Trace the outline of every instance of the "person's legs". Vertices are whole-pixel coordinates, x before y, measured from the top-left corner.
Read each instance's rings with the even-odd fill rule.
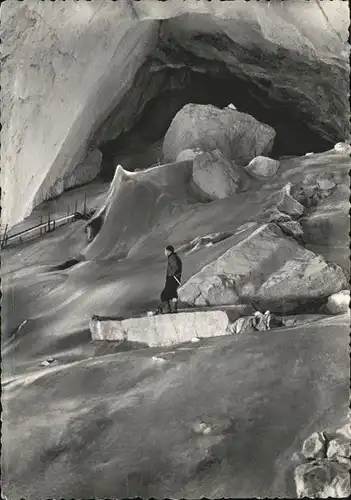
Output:
[[[173,313],[177,313],[178,311],[178,299],[176,298],[172,298],[171,303],[171,308],[170,312]]]

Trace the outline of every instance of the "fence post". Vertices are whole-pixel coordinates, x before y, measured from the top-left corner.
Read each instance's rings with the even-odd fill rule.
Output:
[[[49,211],[48,218],[48,232],[50,232],[50,221],[51,223],[50,218],[50,213]]]
[[[3,248],[4,247],[6,243],[7,233],[8,228],[8,224],[6,224],[3,236],[1,243],[1,248]]]
[[[75,204],[75,213],[74,211],[75,215],[77,214],[78,206],[78,202],[76,199]]]
[[[41,225],[43,222],[43,213],[41,210],[40,223]],[[40,227],[40,236],[42,236],[42,229],[44,228]]]
[[[85,217],[86,215],[86,205],[87,197],[85,192],[84,199],[84,204],[83,213]]]

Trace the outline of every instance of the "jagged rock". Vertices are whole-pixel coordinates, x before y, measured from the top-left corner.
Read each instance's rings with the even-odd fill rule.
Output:
[[[239,334],[246,332],[250,332],[254,331],[254,318],[253,316],[250,316],[246,317],[241,317],[239,318],[228,326],[228,331],[234,335]]]
[[[350,290],[343,290],[339,292],[334,294],[333,294],[328,298],[327,307],[328,312],[335,314],[344,314],[348,312],[350,307]]]
[[[347,279],[342,269],[335,264],[329,264],[321,257],[308,250],[302,250],[298,257],[290,259],[278,270],[272,273],[266,281],[260,288],[257,294],[257,299],[261,306],[279,308],[279,304],[287,310],[291,310],[306,303],[326,299],[330,294],[344,288],[347,284]]]
[[[177,156],[176,161],[178,162],[188,160],[193,160],[196,156],[204,153],[205,152],[198,148],[193,148],[195,149],[186,149],[180,152]]]
[[[291,194],[291,187],[293,186],[289,183],[283,187],[280,193],[277,205],[277,209],[282,212],[286,213],[292,217],[300,217],[304,212],[304,206],[295,199],[293,197]]]
[[[121,320],[115,319],[105,319],[94,316],[90,321],[90,329],[93,340],[124,341],[137,342],[151,346],[167,346],[190,341],[195,337],[212,337],[226,335],[229,321],[227,315],[224,311],[216,310],[214,311],[204,311],[173,314],[148,317],[134,318]]]
[[[262,156],[258,156],[252,160],[244,169],[251,175],[257,178],[266,178],[271,177],[276,174],[280,166],[280,162],[267,157]]]
[[[253,316],[241,317],[239,318],[228,326],[228,331],[233,334],[237,334],[246,332],[259,331],[265,331],[271,329],[271,315],[270,311],[266,311],[264,314],[258,311],[257,310]]]
[[[334,149],[337,153],[345,154],[346,155],[350,155],[351,153],[351,145],[347,143],[342,142],[338,142],[340,143],[335,144]]]
[[[231,103],[226,107],[233,110],[237,110],[237,108]]]
[[[279,227],[283,230],[283,232],[287,234],[296,238],[300,238],[303,234],[303,230],[301,225],[298,221],[294,221],[290,220],[292,221],[286,221],[278,222]]]
[[[195,184],[202,189],[205,193],[209,195],[212,200],[225,198],[232,195],[239,190],[240,184],[240,176],[239,172],[231,162],[227,160],[219,150],[216,150],[210,153],[206,153],[199,155],[194,158],[193,177]]]
[[[330,460],[348,464],[349,463],[351,447],[350,446],[350,440],[345,437],[340,435],[329,441],[327,449],[327,458]]]
[[[291,216],[282,212],[279,211],[276,207],[272,207],[267,213],[268,217],[268,222],[272,222],[279,223],[292,221]]]
[[[317,184],[319,188],[323,191],[329,191],[335,188],[336,186],[335,182],[332,181],[326,178],[319,178],[321,179],[317,179]]]
[[[302,452],[305,458],[312,459],[322,459],[326,457],[326,440],[323,434],[318,432],[315,432],[305,440],[302,447]]]
[[[310,498],[347,498],[350,494],[350,477],[348,465],[326,460],[313,460],[315,461],[305,463],[298,466],[295,470],[294,477],[298,499],[305,497]]]
[[[274,129],[267,125],[259,122],[250,115],[227,108],[221,109],[211,105],[186,104],[175,116],[166,134],[163,145],[163,153],[166,161],[174,161],[182,150],[197,147],[208,153],[218,148],[228,159],[236,162],[240,165],[244,165],[250,162],[256,156],[269,153],[273,145],[275,134]]]
[[[190,242],[183,245],[177,250],[180,252],[189,252],[187,253],[193,252],[199,250],[204,247],[212,246],[232,236],[235,233],[226,232],[221,233],[216,233],[208,234],[204,236],[199,236],[190,241]]]
[[[296,241],[284,235],[280,229],[274,224],[270,223],[246,231],[239,242],[188,280],[179,290],[179,297],[182,302],[191,306],[235,304],[249,300],[257,301],[257,305],[260,309],[268,307],[276,311],[291,311],[301,303],[323,299],[327,300],[331,290],[335,292],[345,287],[347,280],[341,268],[333,264],[328,264],[320,257],[298,245]]]

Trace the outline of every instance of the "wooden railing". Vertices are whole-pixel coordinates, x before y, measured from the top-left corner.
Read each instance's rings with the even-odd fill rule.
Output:
[[[0,245],[1,249],[9,244],[17,241],[21,242],[29,236],[37,234],[37,237],[57,229],[55,228],[74,221],[78,219],[85,219],[87,215],[86,196],[84,197],[83,213],[78,212],[78,202],[75,203],[75,209],[73,213],[71,213],[68,205],[67,215],[55,219],[51,219],[50,211],[47,216],[47,220],[43,223],[43,213],[41,213],[41,222],[31,227],[9,235],[8,232],[8,223],[6,226],[3,234],[0,238]]]

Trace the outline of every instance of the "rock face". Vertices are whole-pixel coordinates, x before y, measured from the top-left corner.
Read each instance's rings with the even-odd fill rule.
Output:
[[[161,76],[170,64],[172,52],[163,60],[156,57],[161,25],[168,34],[172,51],[177,47],[185,57],[174,56],[174,67],[186,67],[188,58],[200,60],[205,72],[218,69],[252,82],[263,91],[264,104],[269,100],[279,105],[290,100],[309,125],[331,141],[345,140],[348,132],[348,53],[345,44],[348,27],[348,7],[346,2],[317,4],[310,2],[308,6],[293,2],[283,8],[278,2],[268,6],[259,1],[249,7],[243,2],[223,2],[215,10],[208,2],[198,2],[190,7],[189,2],[150,2],[106,2],[102,5],[92,2],[66,3],[65,8],[53,10],[48,2],[7,2],[3,10],[2,123],[3,197],[2,220],[12,225],[29,213],[34,203],[39,203],[62,176],[81,162],[91,144],[95,145],[95,135],[101,124],[117,109],[113,133],[108,131],[98,141],[103,141],[106,135],[113,139],[126,129],[130,128],[150,97],[157,95],[164,79],[159,79],[151,93],[145,92],[151,68]],[[142,67],[144,77],[139,78],[140,86],[135,85],[136,74]],[[315,90],[318,79],[318,98]]]
[[[327,309],[330,313],[335,314],[344,314],[348,312],[350,307],[350,290],[343,290],[338,293],[332,294],[328,299],[327,305]]]
[[[223,254],[215,261],[207,265],[199,272],[190,278],[179,290],[180,301],[192,306],[203,305],[236,304],[246,300],[255,301],[262,308],[270,308],[274,311],[286,311],[291,310],[306,302],[322,299],[327,300],[331,290],[338,291],[345,287],[347,280],[341,268],[333,264],[327,264],[323,259],[312,252],[301,247],[291,238],[286,237],[275,224],[265,224],[246,233],[242,240]]]
[[[86,184],[90,182],[97,177],[100,172],[100,168],[102,159],[102,153],[97,149],[92,151],[82,163],[78,165],[71,174],[66,174],[63,178],[58,180],[54,185],[52,189],[49,193],[49,196],[54,197],[58,196],[65,190],[71,188],[80,186]]]
[[[204,153],[198,156],[194,159],[193,178],[196,185],[209,196],[211,200],[220,199],[225,198],[232,195],[239,190],[241,180],[239,170],[228,160],[224,156],[219,150],[215,150],[210,153]]]
[[[90,329],[93,340],[102,340],[119,341],[138,342],[152,346],[167,346],[190,341],[195,337],[212,337],[226,335],[229,321],[227,314],[223,311],[209,311],[207,312],[195,312],[161,315],[150,317],[135,318],[123,320],[106,320],[93,317],[90,322]]]
[[[227,108],[221,109],[211,105],[204,105],[188,104],[179,111],[174,118],[166,134],[163,145],[163,153],[166,161],[174,161],[182,150],[197,147],[206,152],[210,152],[217,149],[221,151],[227,158],[236,162],[241,165],[245,165],[258,155],[269,153],[273,145],[275,134],[274,128],[259,122],[250,115]]]
[[[244,169],[251,175],[257,178],[266,178],[271,177],[276,174],[280,166],[280,162],[267,157],[262,156],[258,156],[252,160]]]

